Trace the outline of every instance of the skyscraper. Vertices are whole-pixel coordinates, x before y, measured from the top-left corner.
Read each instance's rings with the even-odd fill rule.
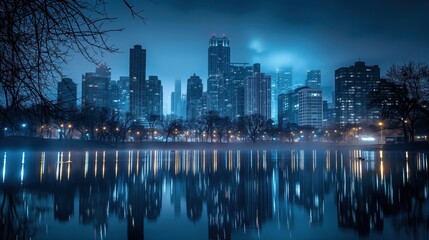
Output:
[[[183,117],[182,114],[182,106],[181,99],[182,95],[181,90],[181,80],[176,80],[175,83],[175,91],[172,93],[171,98],[171,114],[173,114],[177,116],[178,117]]]
[[[224,36],[219,38],[214,35],[210,38],[209,42],[208,55],[208,78],[207,82],[208,104],[208,110],[218,111],[220,115],[224,116],[228,114],[228,108],[231,108],[230,101],[228,97],[229,80],[230,66],[230,43],[228,38]]]
[[[111,73],[111,69],[107,65],[103,64],[96,67],[96,72],[85,73],[82,77],[82,108],[110,108],[110,95],[109,88],[110,90]]]
[[[73,80],[69,78],[62,78],[62,80],[58,83],[58,87],[57,100],[58,108],[62,111],[69,111],[76,110],[77,92],[77,84],[73,82]]]
[[[254,70],[253,75],[245,78],[244,96],[245,98],[245,109],[244,113],[247,115],[259,114],[260,115],[267,119],[271,119],[271,77],[260,72],[260,64],[254,64]]]
[[[368,105],[369,103],[369,94],[375,91],[380,81],[380,70],[378,65],[370,66],[366,66],[365,62],[357,61],[353,66],[340,68],[335,71],[335,98],[336,120],[337,124],[343,125],[350,124],[370,123],[378,119],[379,113],[377,109],[370,109]]]
[[[148,116],[153,115],[161,117],[163,114],[163,87],[161,83],[161,79],[160,81],[157,76],[149,76],[147,83],[148,107],[147,105],[148,110],[147,114]]]
[[[292,88],[292,83],[293,85],[292,78],[292,68],[289,67],[282,70],[280,69],[277,70],[275,75],[277,84],[276,83],[277,91],[276,89],[277,94],[281,94],[288,93]]]
[[[253,67],[248,65],[247,63],[231,63],[230,70],[230,74],[231,84],[229,88],[230,93],[229,97],[231,104],[231,111],[230,118],[235,119],[240,116],[244,116],[244,82],[246,77],[253,75]]]
[[[225,36],[218,38],[215,35],[210,38],[209,42],[208,55],[208,77],[219,75],[223,76],[229,74],[230,62],[230,44],[229,39]]]
[[[311,70],[307,72],[307,77],[305,82],[305,86],[312,88],[321,88],[321,71],[319,70]]]
[[[310,126],[314,128],[321,129],[322,127],[323,110],[322,97],[322,92],[321,88],[315,88],[303,87],[297,91],[298,97],[298,104],[299,108],[298,115],[298,124],[301,126]]]
[[[130,111],[130,96],[129,92],[130,88],[130,82],[129,77],[125,76],[121,76],[118,81],[117,83],[119,88],[119,101],[120,99],[119,107],[119,111],[121,116],[123,116]]]
[[[146,116],[147,110],[147,95],[145,79],[146,79],[146,49],[142,49],[142,45],[136,45],[130,49],[129,71],[130,83],[130,111],[133,115],[135,119],[139,121],[143,121]]]
[[[285,93],[279,94],[278,99],[278,123],[279,127],[286,127],[288,123],[293,124],[291,123],[298,124],[299,105],[298,102],[298,92],[301,88],[296,89],[296,90]]]
[[[120,99],[120,91],[119,86],[117,81],[113,80],[110,83],[110,91],[111,109],[112,109],[115,116],[117,116],[119,115]]]
[[[190,77],[187,81],[187,91],[186,118],[189,120],[197,119],[201,114],[202,108],[202,102],[203,90],[202,79],[194,74],[194,75]]]

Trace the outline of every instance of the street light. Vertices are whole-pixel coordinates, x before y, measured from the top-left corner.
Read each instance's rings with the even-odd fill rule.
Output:
[[[381,122],[378,122],[378,126],[380,126],[380,144],[383,144],[383,139],[382,135],[383,137],[382,133],[383,127],[383,122],[379,121]]]

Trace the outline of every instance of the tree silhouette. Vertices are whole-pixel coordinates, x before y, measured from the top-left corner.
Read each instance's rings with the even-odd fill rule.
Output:
[[[262,115],[256,114],[252,114],[254,115],[246,115],[242,116],[239,120],[239,127],[244,133],[252,142],[256,142],[256,141],[259,137],[260,133],[264,131],[269,125],[269,124],[271,120],[266,120]]]
[[[105,11],[106,0],[89,1],[73,0],[17,0],[15,1],[0,1],[0,8],[0,94],[3,98],[0,109],[0,124],[17,124],[12,118],[17,110],[29,109],[33,105],[39,105],[43,111],[40,115],[50,115],[56,106],[49,96],[55,95],[53,88],[57,83],[56,79],[62,76],[64,64],[68,63],[74,54],[80,54],[90,62],[97,63],[99,56],[106,52],[114,52],[118,50],[108,43],[108,34],[123,29],[106,29],[104,24],[115,19]],[[131,12],[132,16],[143,19],[140,14],[128,0],[122,0],[124,4]]]
[[[410,62],[410,63],[400,66],[393,65],[387,72],[387,79],[382,80],[376,92],[371,97],[371,106],[379,108],[381,111],[381,117],[390,121],[390,125],[402,128],[404,135],[406,141],[414,142],[414,137],[417,123],[424,117],[424,115],[428,110],[427,103],[429,99],[427,95],[429,88],[429,67],[426,65]]]

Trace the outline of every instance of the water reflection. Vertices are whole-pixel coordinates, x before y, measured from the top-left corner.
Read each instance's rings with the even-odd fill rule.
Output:
[[[342,236],[343,230],[352,229],[360,236],[391,233],[395,236],[428,237],[429,221],[428,190],[429,184],[427,154],[410,152],[382,152],[355,150],[340,151],[334,150],[248,151],[152,151],[34,152],[4,152],[2,162],[2,182],[0,186],[1,222],[0,231],[3,239],[54,238],[70,238],[114,239],[119,238],[144,239],[146,225],[164,224],[163,229],[167,231],[157,235],[157,239],[169,239],[168,231],[175,229],[177,221],[206,224],[205,239],[228,239],[254,235],[267,239],[276,239],[275,233],[264,231],[264,227],[277,226],[281,234],[300,232],[296,229],[306,229],[305,236],[318,237],[316,227],[325,228],[334,236]],[[185,231],[191,239],[196,225],[192,225]],[[66,232],[56,232],[57,223],[63,223]],[[324,221],[325,218],[337,220],[336,228]],[[327,211],[330,200],[337,211]],[[92,229],[87,236],[83,229],[88,226]],[[114,226],[124,224],[126,229],[119,229]],[[305,222],[298,216],[304,212]],[[161,221],[163,215],[168,221]],[[196,234],[194,239],[202,239]]]

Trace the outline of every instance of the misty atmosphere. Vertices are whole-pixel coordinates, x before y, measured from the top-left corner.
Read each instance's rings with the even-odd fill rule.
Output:
[[[305,1],[275,0],[263,1],[153,0],[4,0],[0,5],[0,239],[331,239],[429,239],[429,175],[428,165],[429,143],[429,32],[429,2],[419,0],[410,2],[385,0],[377,1]]]

